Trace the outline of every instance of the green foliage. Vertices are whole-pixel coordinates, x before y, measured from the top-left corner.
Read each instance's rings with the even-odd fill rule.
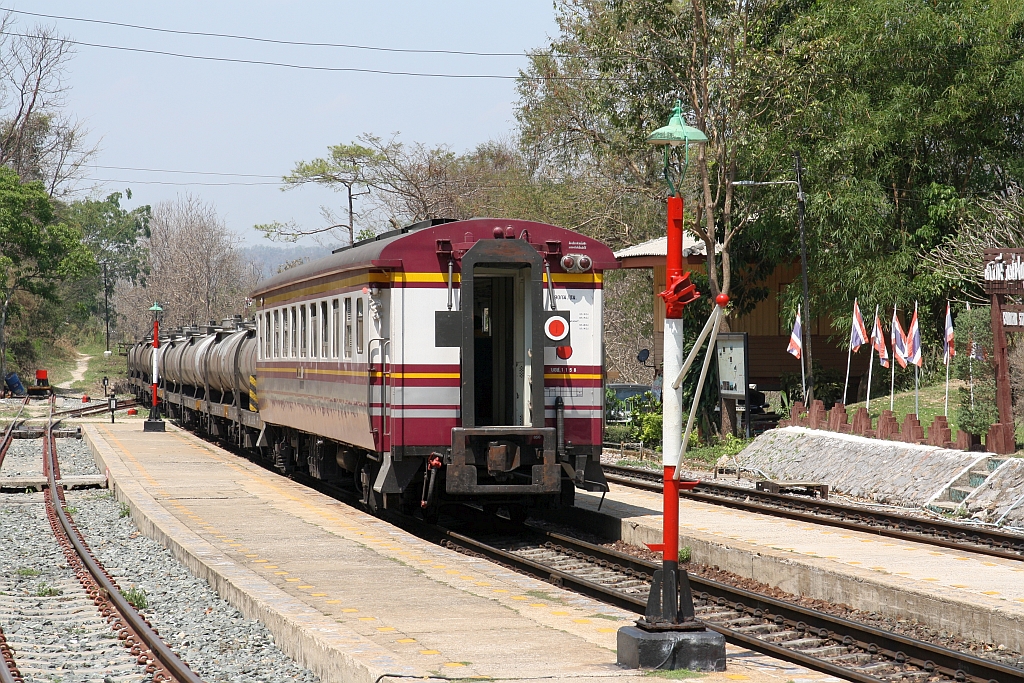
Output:
[[[65,223],[56,222],[54,207],[42,183],[36,182],[22,183],[16,173],[6,168],[0,168],[0,378],[5,374],[7,349],[6,326],[11,312],[16,313],[15,298],[16,293],[26,293],[51,301],[56,300],[59,282],[76,278],[95,271],[96,265],[92,253],[82,244],[80,230]]]
[[[1024,123],[1016,114],[1024,103],[1024,81],[1021,77],[1022,11],[1018,3],[977,1],[924,3],[905,0],[829,0],[812,4],[787,19],[774,42],[802,65],[786,94],[792,104],[780,110],[770,145],[802,149],[808,161],[808,233],[814,314],[833,314],[836,330],[849,330],[850,300],[857,295],[865,312],[877,303],[890,310],[894,301],[907,311],[919,300],[924,345],[937,345],[946,297],[975,286],[973,278],[954,283],[940,282],[922,257],[955,232],[979,197],[1002,191],[1021,178]],[[792,285],[786,297],[791,306],[800,293]],[[802,101],[799,92],[813,93]]]
[[[131,512],[130,506],[122,501],[119,506],[119,518],[126,518],[130,516]]]
[[[37,569],[29,567],[23,567],[16,570],[16,574],[20,577],[34,577],[40,575],[41,571]]]
[[[986,435],[990,426],[998,421],[995,397],[996,392],[995,373],[992,351],[991,309],[986,306],[960,312],[955,321],[954,329],[960,352],[953,360],[950,374],[968,384],[957,390],[958,398],[955,417],[960,429],[971,434],[981,436]],[[984,358],[972,358],[970,352],[972,342],[983,351]]]
[[[134,585],[122,592],[123,597],[137,610],[146,609],[149,605],[147,596],[144,590]]]
[[[150,236],[151,208],[147,205],[128,211],[121,206],[122,194],[116,191],[102,200],[91,199],[75,201],[61,210],[62,219],[81,234],[83,242],[91,252],[97,265],[96,271],[87,272],[88,277],[68,283],[68,296],[64,298],[64,306],[71,310],[63,317],[72,317],[75,311],[85,315],[104,315],[104,292],[107,296],[112,327],[116,327],[117,316],[113,308],[114,288],[118,282],[143,283],[147,272],[147,250],[142,241]]]
[[[45,582],[41,582],[37,588],[35,595],[38,597],[54,597],[62,594],[61,590],[55,587],[49,585]]]
[[[678,558],[680,563],[687,563],[691,561],[692,557],[692,550],[690,546],[683,546],[679,548]]]
[[[631,429],[628,424],[606,424],[604,434],[604,441],[610,443],[617,444],[630,441]]]

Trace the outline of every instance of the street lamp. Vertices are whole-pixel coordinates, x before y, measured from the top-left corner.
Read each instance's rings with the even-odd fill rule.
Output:
[[[703,131],[683,123],[681,103],[677,100],[668,125],[654,131],[647,139],[649,143],[664,147],[664,174],[670,190],[667,205],[666,289],[657,295],[665,301],[663,377],[663,543],[649,545],[650,549],[663,552],[662,569],[655,571],[644,617],[635,626],[622,627],[618,633],[618,662],[627,666],[651,668],[723,670],[725,657],[724,641],[719,634],[707,631],[703,623],[696,620],[692,596],[686,571],[680,571],[678,563],[679,521],[679,488],[691,488],[697,482],[681,483],[676,476],[682,444],[682,389],[668,383],[681,372],[683,361],[682,311],[685,305],[697,299],[699,295],[682,266],[683,202],[679,189],[672,181],[669,148],[683,146],[684,164],[678,180],[681,185],[688,166],[688,145],[708,142]]]
[[[796,180],[770,181],[761,181],[741,180],[731,182],[735,186],[797,185],[798,218],[800,241],[803,303],[803,355],[807,376],[805,396],[805,405],[809,408],[814,396],[814,385],[812,363],[809,300],[809,293],[806,243],[804,222],[806,197],[802,189],[802,177],[803,169],[799,152],[794,153],[795,174]]]
[[[163,309],[155,301],[153,306],[148,310],[152,312],[153,324],[153,331],[152,346],[153,350],[152,361],[152,400],[149,418],[144,423],[144,432],[165,432],[165,422],[161,419],[158,404],[158,367],[159,345],[159,323]]]

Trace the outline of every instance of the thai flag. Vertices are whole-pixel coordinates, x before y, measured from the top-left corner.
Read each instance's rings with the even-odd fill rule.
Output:
[[[918,319],[917,307],[915,303],[915,311],[907,334],[908,356],[908,362],[919,367],[923,366],[923,359],[921,349],[921,343]]]
[[[893,356],[903,369],[907,367],[907,339],[903,332],[898,316],[894,309],[891,331],[891,342],[893,350]]]
[[[884,339],[884,334],[880,322],[880,320],[876,314],[871,335],[871,343],[874,350],[878,352],[880,364],[885,368],[889,368],[889,360],[886,345]]]
[[[852,351],[857,351],[862,344],[868,343],[868,335],[866,329],[859,307],[857,300],[855,299],[853,314],[851,333],[850,347]]]
[[[947,300],[947,306],[945,322],[944,347],[944,358],[945,364],[949,363],[951,359],[955,354],[954,339],[954,329],[952,321],[949,302]]]
[[[787,349],[787,352],[791,354],[799,360],[802,355],[802,332],[800,311],[799,306],[793,328]]]

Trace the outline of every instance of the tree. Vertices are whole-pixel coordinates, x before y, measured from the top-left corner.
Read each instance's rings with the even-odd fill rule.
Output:
[[[245,313],[248,293],[254,288],[260,276],[259,270],[242,258],[238,249],[239,237],[227,228],[212,206],[188,194],[173,202],[165,202],[154,207],[149,224],[150,236],[144,243],[148,257],[146,282],[119,281],[115,293],[115,302],[129,339],[145,335],[150,323],[149,307],[157,300],[164,310],[164,323],[168,328],[185,325],[200,325],[232,315]]]
[[[68,61],[72,55],[72,45],[67,39],[59,37],[53,28],[39,26],[26,30],[17,30],[10,11],[0,15],[0,165],[13,169],[24,181],[39,180],[51,196],[61,196],[69,192],[83,165],[94,150],[86,143],[87,130],[64,111],[66,89],[64,76]]]
[[[814,97],[793,101],[799,108],[775,126],[773,135],[799,146],[807,158],[808,232],[814,311],[833,314],[839,332],[850,329],[850,300],[857,295],[865,311],[873,304],[910,308],[919,299],[924,342],[938,341],[946,298],[958,298],[974,287],[975,277],[960,269],[959,279],[950,279],[947,264],[933,271],[941,255],[954,256],[944,245],[961,244],[958,235],[979,207],[984,214],[988,196],[1003,194],[1020,179],[1024,157],[1024,122],[1018,114],[1024,105],[1024,12],[1018,2],[913,2],[909,0],[830,0],[814,3],[780,28],[778,41],[805,67],[795,73],[797,94],[813,79],[826,86]]]
[[[328,207],[321,207],[321,213],[330,225],[318,228],[304,229],[292,222],[287,223],[275,222],[254,226],[270,239],[282,241],[295,241],[305,236],[328,236],[340,228],[346,230],[349,244],[354,243],[356,235],[355,224],[354,197],[363,194],[368,194],[374,166],[379,160],[376,151],[358,144],[340,144],[329,147],[329,157],[297,162],[291,173],[283,177],[284,186],[282,191],[312,183],[347,193],[348,223],[339,223],[333,210]],[[362,188],[363,192],[356,192],[356,188]]]
[[[6,359],[7,353],[6,328],[15,294],[24,292],[48,299],[54,299],[58,282],[95,272],[95,262],[90,252],[81,241],[81,234],[76,228],[55,221],[54,207],[43,183],[37,181],[22,183],[15,172],[7,168],[0,168],[0,378],[6,377]]]
[[[778,228],[777,196],[749,193],[737,198],[733,180],[777,173],[788,164],[789,156],[763,154],[768,120],[780,117],[776,106],[797,67],[769,41],[786,3],[765,1],[693,0],[683,3],[660,0],[563,0],[557,4],[561,34],[547,50],[535,52],[521,82],[519,117],[525,144],[536,146],[550,164],[569,169],[598,166],[602,174],[660,204],[664,195],[660,158],[646,142],[647,136],[667,121],[673,99],[681,100],[691,123],[705,133],[709,141],[691,152],[679,151],[666,159],[677,176],[689,171],[680,181],[680,190],[694,219],[685,226],[705,244],[708,293],[712,298],[722,291],[736,300],[733,312],[747,310],[768,293],[760,288],[733,285],[737,269],[752,277],[768,272],[790,252],[777,235],[792,234],[792,227]],[[749,259],[749,247],[760,241],[768,247]],[[744,246],[742,237],[757,223],[754,233]],[[732,402],[728,402],[722,416],[732,415]],[[758,237],[774,233],[774,239],[759,241]],[[722,430],[732,429],[727,419]]]
[[[150,237],[149,223],[152,209],[147,205],[128,211],[120,206],[122,194],[116,191],[103,200],[90,199],[73,202],[65,210],[65,221],[82,233],[84,242],[91,251],[98,265],[102,279],[103,312],[106,323],[107,345],[109,349],[110,323],[109,301],[113,297],[116,284],[123,281],[134,284],[144,281],[147,267],[147,252],[142,240]],[[94,312],[99,302],[94,299],[87,303]],[[90,287],[87,292],[101,291]],[[132,198],[129,190],[127,198]],[[116,309],[114,318],[116,326]]]

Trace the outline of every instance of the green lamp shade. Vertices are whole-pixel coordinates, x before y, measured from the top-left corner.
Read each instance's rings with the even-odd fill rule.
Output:
[[[705,134],[697,128],[686,125],[683,121],[681,109],[681,103],[677,100],[669,124],[654,131],[646,140],[650,143],[656,145],[668,145],[675,146],[692,143],[702,143],[708,140]]]

